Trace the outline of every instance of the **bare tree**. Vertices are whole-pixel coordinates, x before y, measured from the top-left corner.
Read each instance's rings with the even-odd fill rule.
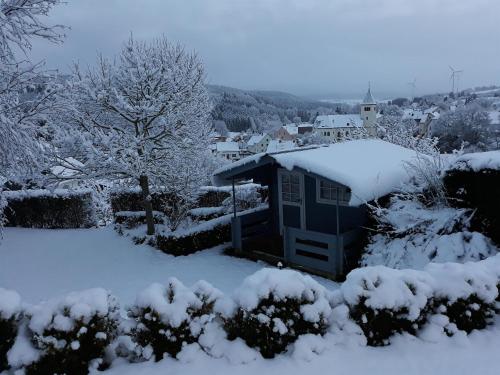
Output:
[[[103,178],[123,181],[140,186],[144,200],[148,235],[154,234],[155,230],[150,195],[151,186],[162,187],[178,195],[179,201],[189,201],[196,184],[206,183],[208,169],[203,166],[208,154],[208,141],[211,130],[210,119],[211,104],[204,82],[205,77],[203,64],[195,53],[189,53],[180,45],[171,44],[164,36],[150,43],[136,41],[130,36],[117,59],[111,61],[99,55],[96,68],[83,72],[77,65],[68,88],[68,93],[64,98],[66,111],[61,116],[56,132],[56,157],[58,164],[75,172],[71,178]],[[79,163],[73,163],[69,156],[79,159]]]

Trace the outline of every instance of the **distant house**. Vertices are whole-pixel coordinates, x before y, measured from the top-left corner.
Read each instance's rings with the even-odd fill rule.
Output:
[[[298,124],[298,134],[302,135],[305,134],[310,133],[312,132],[314,128],[312,124],[308,123],[300,123],[302,124]]]
[[[214,152],[217,156],[233,161],[239,160],[241,157],[241,151],[238,143],[231,141],[227,141],[225,142],[219,142],[215,144]]]
[[[266,151],[268,153],[272,153],[289,150],[296,148],[296,146],[295,142],[291,140],[287,140],[283,141],[278,139],[274,140],[271,140]]]
[[[402,120],[414,120],[418,124],[419,128],[419,133],[423,136],[427,136],[429,132],[430,128],[431,122],[439,118],[440,117],[439,108],[437,107],[432,107],[428,109],[423,111],[419,109],[410,108],[403,111],[403,115]]]
[[[410,178],[406,163],[414,160],[417,156],[414,151],[380,140],[366,139],[338,143],[328,146],[296,149],[274,153],[264,153],[248,157],[216,171],[213,180],[216,185],[234,184],[241,180],[252,180],[269,188],[269,208],[241,216],[235,215],[232,222],[232,239],[234,248],[244,252],[251,252],[255,255],[262,254],[267,257],[331,276],[345,274],[357,261],[358,254],[355,246],[367,218],[367,203],[399,189],[402,183],[407,182]]]
[[[261,153],[266,151],[272,139],[270,135],[268,134],[260,134],[258,135],[252,135],[248,141],[247,144],[247,151],[254,154]]]
[[[281,127],[276,131],[274,133],[274,138],[283,141],[292,141],[296,139],[299,133],[299,129],[297,125],[295,124],[289,124]]]
[[[339,141],[345,139],[359,138],[365,135],[372,136],[376,136],[377,108],[376,103],[369,89],[361,105],[360,114],[334,115],[321,115],[317,117],[314,123],[314,127],[317,134],[331,141]]]

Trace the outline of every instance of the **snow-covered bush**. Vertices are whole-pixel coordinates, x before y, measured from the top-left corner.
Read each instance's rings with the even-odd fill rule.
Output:
[[[327,327],[327,320],[331,312],[326,290],[310,277],[291,270],[263,269],[245,279],[242,285],[235,293],[233,299],[226,299],[215,305],[223,321],[229,340],[240,338],[244,340],[248,346],[258,349],[265,358],[272,358],[277,354],[284,352],[289,344],[295,342],[300,335],[309,334],[325,334]]]
[[[235,191],[236,205],[236,209],[239,211],[255,208],[262,204],[265,198],[265,193],[267,193],[267,190],[256,184],[247,184],[245,185],[240,185]],[[223,201],[222,205],[225,209],[227,213],[231,213],[233,210],[233,199],[232,194]]]
[[[450,322],[454,324],[459,329],[468,333],[475,329],[483,329],[490,324],[495,313],[496,300],[498,296],[498,290],[497,286],[499,282],[498,274],[500,270],[500,259],[497,255],[492,260],[497,268],[497,274],[488,266],[493,263],[482,262],[459,264],[454,263],[438,264],[431,264],[425,268],[433,279],[434,299],[433,304],[434,312],[447,316]]]
[[[187,255],[198,251],[214,247],[230,241],[231,237],[230,215],[226,215],[200,224],[192,227],[187,230],[182,230],[174,232],[156,235],[152,245],[165,253],[177,256]]]
[[[7,359],[7,354],[14,343],[17,334],[21,309],[21,298],[16,292],[0,288],[0,372],[8,368]]]
[[[214,303],[222,294],[206,282],[200,281],[191,288],[187,288],[178,280],[173,278],[168,281],[167,285],[153,284],[138,295],[135,305],[129,309],[129,316],[137,323],[131,332],[133,341],[137,344],[135,354],[138,358],[148,360],[154,356],[156,361],[162,360],[165,354],[175,357],[185,345],[195,343],[203,332],[206,325],[214,319],[213,309]]]
[[[341,289],[345,302],[349,308],[351,318],[360,326],[366,337],[368,345],[377,346],[389,344],[389,339],[393,334],[406,332],[413,334],[426,322],[433,293],[430,276],[424,272],[411,270],[396,270],[380,266],[376,267],[361,268],[353,271],[348,275]]]
[[[34,347],[40,351],[40,358],[26,368],[27,374],[88,374],[89,366],[93,368],[104,367],[106,364],[104,359],[106,349],[115,336],[119,318],[119,307],[116,299],[103,289],[91,289],[82,292],[72,293],[63,298],[38,305],[28,312],[30,319],[28,327]]]
[[[496,254],[498,250],[490,240],[481,233],[473,230],[470,219],[473,213],[470,209],[438,206],[428,207],[417,199],[399,196],[393,196],[387,207],[375,207],[371,212],[376,221],[374,234],[369,238],[369,243],[364,250],[360,265],[367,266],[382,265],[398,269],[406,268],[421,269],[430,262],[456,262],[479,261]]]
[[[73,190],[35,190],[13,191],[3,192],[8,204],[5,209],[6,221],[8,226],[15,226],[33,228],[86,228],[96,225],[96,221],[94,213],[93,197],[92,192],[88,190],[74,191]]]
[[[146,224],[146,215],[145,211],[121,211],[115,213],[114,218],[115,223],[127,229],[131,229]],[[153,216],[155,224],[164,224],[165,218],[163,213],[157,211],[153,211]]]

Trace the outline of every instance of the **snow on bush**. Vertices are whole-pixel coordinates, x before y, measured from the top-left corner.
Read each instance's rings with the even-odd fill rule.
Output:
[[[229,340],[240,338],[244,340],[248,346],[258,349],[265,358],[271,358],[280,353],[285,351],[288,345],[296,341],[300,335],[309,334],[325,334],[327,327],[327,320],[331,312],[326,289],[309,277],[295,271],[287,270],[264,269],[245,279],[240,288],[236,290],[233,299],[226,299],[215,306],[222,318]]]
[[[350,273],[341,288],[344,300],[349,307],[351,317],[362,329],[369,345],[376,346],[389,344],[389,338],[396,333],[406,332],[413,334],[425,323],[433,293],[430,276],[423,271],[405,270],[401,271],[379,266],[357,269]]]
[[[177,279],[171,278],[166,285],[153,284],[138,295],[135,305],[129,309],[129,316],[137,322],[131,333],[133,340],[137,345],[135,349],[135,354],[138,358],[148,360],[153,357],[157,361],[162,360],[166,354],[175,357],[186,345],[195,343],[203,332],[206,325],[214,319],[213,309],[214,303],[222,294],[206,282],[200,281],[191,288],[187,288]]]
[[[34,307],[28,313],[30,320],[28,326],[32,341],[36,349],[40,351],[40,358],[26,368],[27,374],[51,374],[55,373],[64,374],[87,374],[90,367],[102,367],[106,365],[104,359],[106,349],[116,335],[116,330],[119,320],[119,307],[116,299],[103,289],[91,289],[84,291],[70,294],[60,299],[47,302]]]
[[[433,279],[434,299],[433,303],[435,312],[447,316],[450,322],[458,329],[468,333],[475,329],[483,329],[490,324],[495,313],[496,300],[498,296],[498,290],[497,286],[499,282],[498,274],[500,270],[500,256],[493,257],[490,263],[486,262],[467,263],[462,265],[454,263],[438,264],[431,264],[425,268]]]
[[[467,209],[459,209],[448,207],[426,206],[416,199],[409,199],[399,196],[394,196],[386,209],[378,207],[373,210],[377,223],[376,234],[372,235],[360,262],[364,266],[382,265],[400,269],[406,268],[421,269],[431,262],[457,262],[478,261],[494,255],[499,251],[490,240],[479,232],[469,231],[470,219],[472,212]]]
[[[0,372],[8,368],[7,359],[7,354],[13,345],[17,334],[21,310],[21,298],[16,292],[0,288]]]

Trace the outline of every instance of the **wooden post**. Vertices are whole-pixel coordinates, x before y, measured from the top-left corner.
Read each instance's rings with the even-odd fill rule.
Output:
[[[232,191],[233,209],[233,217],[236,218],[237,216],[236,202],[235,185],[235,181],[233,177],[232,182]]]
[[[336,190],[336,236],[337,258],[337,268],[335,271],[337,275],[335,276],[339,276],[339,274],[343,273],[343,250],[341,247],[342,245],[340,229],[340,224],[339,201],[339,187],[337,187]]]

